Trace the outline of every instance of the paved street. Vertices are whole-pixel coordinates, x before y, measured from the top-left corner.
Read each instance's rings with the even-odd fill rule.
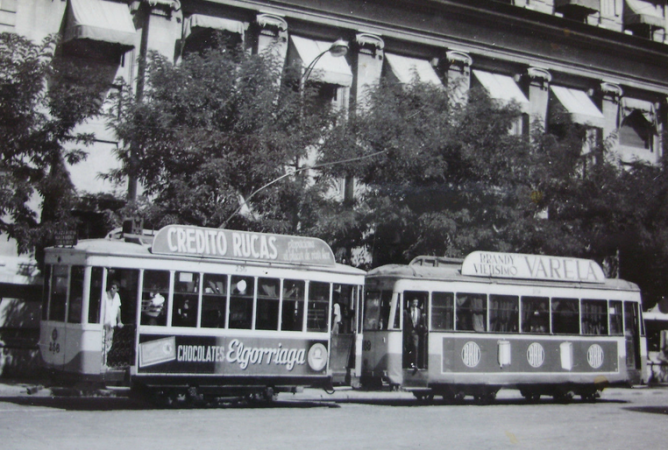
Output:
[[[253,449],[360,449],[527,448],[555,449],[559,448],[598,449],[665,448],[667,442],[668,388],[609,389],[597,403],[556,404],[547,398],[536,404],[528,404],[514,391],[501,391],[495,404],[480,407],[467,400],[463,405],[419,405],[410,394],[393,392],[372,393],[342,389],[331,395],[314,389],[295,395],[281,395],[271,407],[246,405],[217,408],[162,410],[124,397],[55,397],[46,389],[29,396],[25,385],[0,385],[0,432],[2,449],[119,449],[123,448],[160,449],[215,449],[228,448]]]

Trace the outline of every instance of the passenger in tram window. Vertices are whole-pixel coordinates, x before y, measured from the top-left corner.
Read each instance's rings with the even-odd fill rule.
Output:
[[[114,328],[122,328],[123,324],[121,320],[121,300],[118,293],[119,289],[119,283],[113,280],[110,284],[109,290],[106,293],[105,298],[104,321],[103,319],[104,332],[104,347],[107,354],[109,353],[113,345]]]
[[[404,320],[405,349],[409,363],[411,368],[418,368],[421,335],[422,336],[426,331],[426,315],[424,314],[420,305],[419,299],[413,298],[409,304],[409,308],[405,311]]]
[[[332,335],[337,335],[339,334],[339,330],[342,320],[341,308],[339,304],[340,303],[334,303],[333,307],[332,330]]]
[[[477,332],[484,332],[486,327],[485,326],[484,306],[484,302],[483,298],[478,297],[474,297],[472,300],[471,311],[472,309],[472,318],[473,330]]]
[[[196,307],[192,306],[190,298],[185,298],[181,306],[177,308],[177,319],[175,325],[177,326],[192,327],[196,326]]]
[[[148,325],[159,325],[158,320],[160,318],[164,315],[165,298],[159,293],[157,285],[153,285],[149,293],[149,299],[145,303],[144,308],[144,312],[148,319]]]

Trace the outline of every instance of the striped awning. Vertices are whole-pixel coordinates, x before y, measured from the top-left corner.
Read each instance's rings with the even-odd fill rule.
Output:
[[[624,25],[642,24],[660,28],[665,28],[666,22],[664,15],[665,14],[662,2],[658,4],[649,1],[639,0],[625,0],[624,17]]]
[[[332,47],[332,42],[314,40],[298,36],[292,35],[290,39],[296,51],[304,69],[306,68],[317,59],[317,61],[312,70],[310,80],[346,87],[352,86],[353,75],[345,57],[343,56],[333,56],[328,50]]]
[[[193,14],[184,21],[184,27],[183,38],[186,39],[197,29],[208,29],[220,31],[224,31],[243,36],[245,31],[248,27],[248,23],[230,19],[199,14]]]
[[[530,103],[513,78],[507,75],[493,73],[477,70],[473,70],[473,74],[493,99],[506,103],[514,100],[519,104],[523,113],[530,114]]]
[[[602,113],[589,97],[586,92],[580,90],[558,86],[550,86],[550,88],[559,102],[570,116],[571,120],[575,123],[589,125],[600,128],[603,128],[605,124],[605,119]]]
[[[67,11],[67,22],[63,38],[63,42],[81,39],[117,44],[128,50],[135,46],[136,32],[127,4],[101,0],[69,0]]]
[[[428,83],[441,86],[443,84],[434,69],[428,60],[421,59],[398,55],[389,53],[385,53],[386,60],[394,76],[398,79],[400,83],[409,84],[417,79],[419,82]]]

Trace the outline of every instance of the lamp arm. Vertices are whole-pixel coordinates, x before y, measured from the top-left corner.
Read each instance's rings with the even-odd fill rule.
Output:
[[[262,186],[254,191],[247,197],[244,200],[239,206],[225,221],[219,228],[225,228],[231,219],[240,212],[243,207],[248,204],[248,201],[261,191],[281,180],[291,175],[310,169],[317,169],[329,166],[348,162],[352,162],[369,158],[388,152],[388,148],[368,155],[342,160],[319,164],[312,166],[305,166],[294,171],[286,173]]]

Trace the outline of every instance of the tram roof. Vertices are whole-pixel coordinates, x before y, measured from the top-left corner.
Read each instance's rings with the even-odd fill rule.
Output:
[[[433,281],[467,282],[484,284],[517,285],[555,287],[571,287],[597,289],[639,291],[638,285],[627,280],[606,278],[603,283],[589,283],[565,281],[555,281],[528,279],[508,279],[480,276],[474,276],[462,275],[461,266],[456,259],[451,262],[443,263],[435,267],[412,264],[408,265],[391,264],[378,267],[369,271],[367,276],[373,278],[377,277],[417,279]]]
[[[335,272],[358,275],[365,275],[365,271],[347,265],[336,263],[329,266],[310,265],[299,262],[292,263],[280,261],[272,262],[263,262],[255,260],[233,259],[206,259],[201,257],[189,255],[159,254],[152,253],[152,244],[140,243],[138,239],[133,239],[129,241],[112,237],[80,240],[75,246],[59,247],[51,247],[46,249],[47,259],[49,254],[62,255],[69,255],[84,254],[88,256],[102,256],[139,258],[158,260],[174,259],[172,260],[228,264],[258,266],[268,266],[284,268],[298,268],[308,270],[315,270]]]

